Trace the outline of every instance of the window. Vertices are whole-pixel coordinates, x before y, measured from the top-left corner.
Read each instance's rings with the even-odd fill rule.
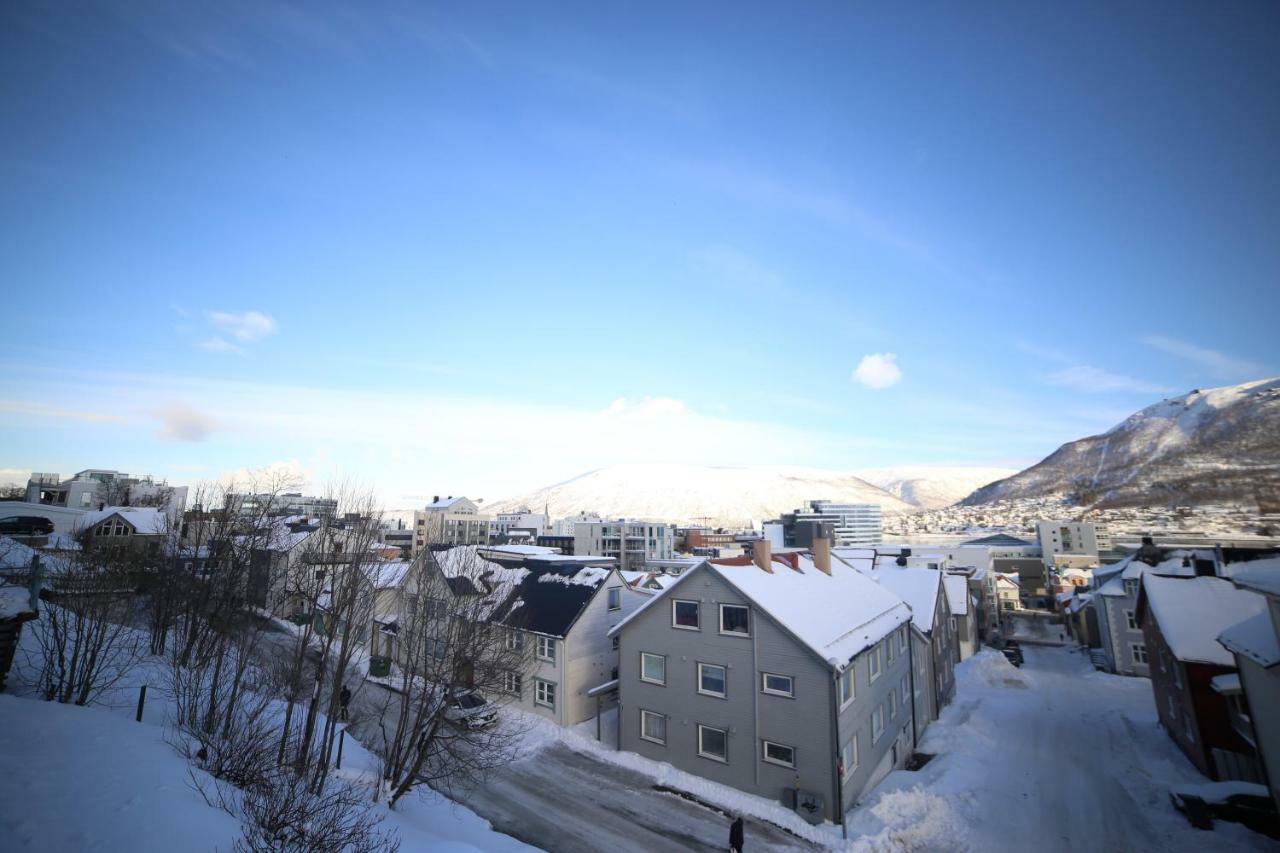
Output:
[[[640,737],[645,740],[664,745],[666,744],[666,726],[667,720],[665,716],[651,711],[640,710]]]
[[[883,733],[884,727],[884,705],[882,704],[874,709],[872,716],[872,739],[873,743],[877,741]]]
[[[523,633],[517,630],[512,630],[507,633],[506,640],[506,647],[510,650],[523,650]]]
[[[887,704],[888,708],[887,715],[887,719],[891,720],[897,715],[897,703],[898,695],[896,691],[890,691],[887,697]]]
[[[700,624],[699,603],[695,601],[674,600],[672,604],[672,623],[673,627],[692,630],[699,630]]]
[[[1148,659],[1146,650],[1144,644],[1134,643],[1130,645],[1133,659],[1136,664],[1148,664]]]
[[[1174,678],[1175,687],[1180,690],[1183,688],[1179,661],[1171,658],[1170,663]]]
[[[869,658],[869,680],[873,681],[878,678],[881,672],[881,647],[878,643],[871,651]]]
[[[842,747],[841,752],[840,759],[842,774],[842,778],[846,780],[852,776],[858,765],[859,759],[859,750],[856,732],[852,739]]]
[[[621,588],[615,587],[607,590],[608,600],[608,610],[612,611],[621,609]]]
[[[727,763],[727,731],[718,729],[698,724],[698,756]]]
[[[547,707],[554,709],[556,701],[556,690],[557,686],[555,683],[539,679],[535,681],[536,688],[535,691],[535,703]]]
[[[762,673],[762,692],[774,695],[794,697],[794,679],[790,676],[767,673]]]
[[[892,638],[884,644],[886,651],[886,663],[891,665],[895,657],[895,645]]]
[[[518,697],[522,695],[522,674],[515,672],[505,672],[503,675],[503,690],[508,693]]]
[[[654,684],[665,685],[665,656],[641,652],[641,680]]]
[[[855,668],[851,665],[841,674],[839,683],[840,701],[841,708],[847,706],[855,697]]]
[[[763,743],[763,760],[766,762],[794,768],[795,764],[795,748],[766,740]]]
[[[537,648],[536,652],[537,656],[540,660],[548,661],[554,663],[556,659],[557,644],[557,640],[551,637],[539,636],[537,642]]]
[[[745,606],[721,604],[720,609],[720,633],[741,636],[749,636],[749,608]]]
[[[614,651],[618,651],[620,647],[620,636],[616,635],[611,638],[611,649]]]
[[[1128,596],[1136,596],[1137,592],[1137,580],[1125,580],[1123,583],[1125,591]]]
[[[904,626],[898,629],[899,651],[903,653],[907,652],[908,630],[906,626]]]
[[[725,699],[727,692],[727,686],[726,667],[719,665],[698,663],[698,692],[703,694]]]
[[[1138,624],[1133,610],[1125,610],[1124,614],[1127,624],[1128,630],[1138,630]]]
[[[903,676],[901,683],[901,694],[904,707],[910,700],[910,693],[909,676]]]
[[[444,640],[428,637],[425,640],[425,649],[427,654],[437,660],[444,660],[447,652],[447,642]]]

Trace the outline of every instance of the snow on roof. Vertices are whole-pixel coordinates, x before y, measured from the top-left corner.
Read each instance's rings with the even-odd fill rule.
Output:
[[[1066,611],[1071,614],[1077,613],[1090,604],[1093,598],[1093,593],[1082,593],[1074,596],[1066,607]]]
[[[1108,597],[1123,597],[1128,594],[1124,586],[1124,582],[1122,577],[1115,577],[1102,586],[1098,591],[1098,594]]]
[[[610,573],[610,569],[598,567],[583,567],[570,574],[563,574],[556,572],[543,573],[537,580],[541,583],[560,583],[566,585],[582,585],[595,587],[600,585]]]
[[[443,499],[439,499],[427,505],[426,509],[443,509],[451,507],[467,499],[461,495],[456,497],[448,497]]]
[[[1210,683],[1213,690],[1221,695],[1241,694],[1242,688],[1239,672],[1219,675],[1213,677]]]
[[[559,549],[546,546],[511,544],[485,546],[481,551],[518,556],[529,556],[558,555]]]
[[[1232,563],[1228,565],[1229,575],[1235,584],[1260,593],[1280,597],[1280,556],[1243,563]]]
[[[967,590],[967,581],[963,576],[944,574],[942,579],[949,606],[953,615],[967,615],[969,604]]]
[[[873,581],[868,575],[840,560],[833,560],[831,575],[819,570],[808,553],[792,552],[772,555],[772,572],[766,572],[742,557],[707,561],[675,578],[671,585],[636,609],[607,633],[614,635],[639,614],[675,593],[686,580],[705,570],[716,575],[753,602],[756,607],[792,633],[798,640],[835,669],[843,669],[852,658],[910,619],[910,609],[902,599]]]
[[[1264,667],[1271,667],[1280,662],[1280,645],[1269,613],[1264,610],[1226,628],[1218,637],[1218,642],[1231,651],[1249,658]]]
[[[1173,654],[1180,661],[1234,666],[1233,655],[1217,641],[1217,637],[1227,628],[1257,613],[1265,613],[1265,598],[1255,593],[1238,589],[1228,581],[1214,577],[1171,578],[1152,573],[1144,575],[1143,588],[1147,604]]]
[[[59,551],[82,551],[82,546],[73,536],[60,532],[55,532],[48,535],[46,542],[42,550]]]
[[[994,534],[988,536],[970,540],[961,543],[961,546],[980,546],[1021,547],[1030,546],[1032,543],[1028,541],[1005,534]]]
[[[22,615],[35,612],[30,605],[30,592],[27,588],[18,586],[2,586],[0,590],[0,620],[9,620]]]
[[[399,560],[386,562],[376,562],[365,564],[361,567],[365,574],[376,589],[385,589],[398,588],[408,574],[413,565],[413,561]]]
[[[907,603],[912,611],[914,625],[924,634],[932,631],[943,575],[935,570],[891,565],[877,570],[869,575],[893,595]]]
[[[160,510],[155,508],[107,507],[100,510],[88,513],[80,519],[77,525],[79,529],[88,529],[112,516],[117,515],[131,525],[138,535],[160,535],[167,531],[169,524],[168,517]]]

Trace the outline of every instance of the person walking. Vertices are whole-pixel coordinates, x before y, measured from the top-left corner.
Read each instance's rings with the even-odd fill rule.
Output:
[[[348,721],[348,707],[351,696],[351,692],[345,684],[340,693],[340,697],[341,721]]]
[[[741,815],[737,815],[730,828],[729,845],[731,853],[742,853],[744,841],[744,822]]]

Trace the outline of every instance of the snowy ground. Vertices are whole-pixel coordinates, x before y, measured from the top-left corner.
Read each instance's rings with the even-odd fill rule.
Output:
[[[1149,680],[1095,672],[1084,655],[1068,649],[1026,646],[1024,668],[1017,670],[995,652],[986,651],[957,667],[957,699],[928,730],[920,749],[938,756],[919,772],[895,771],[851,817],[851,836],[858,833],[857,849],[1095,851],[1232,851],[1277,849],[1273,841],[1234,824],[1219,822],[1212,834],[1193,829],[1170,804],[1167,791],[1171,785],[1206,781],[1158,726]]]

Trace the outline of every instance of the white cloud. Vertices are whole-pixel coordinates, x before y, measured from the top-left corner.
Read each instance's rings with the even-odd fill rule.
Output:
[[[897,364],[897,355],[892,353],[872,353],[864,356],[853,372],[852,378],[866,387],[877,390],[888,388],[898,383],[902,377],[902,373]]]
[[[219,426],[218,421],[213,417],[184,404],[174,403],[156,410],[154,414],[160,420],[162,427],[158,434],[159,439],[193,442],[205,441]]]
[[[1046,376],[1046,380],[1051,384],[1091,393],[1101,393],[1115,391],[1148,394],[1157,394],[1168,393],[1175,389],[1127,376],[1118,374],[1088,365],[1077,365],[1057,371]]]
[[[1226,379],[1250,379],[1262,377],[1266,372],[1266,367],[1256,362],[1237,358],[1209,348],[1162,336],[1147,336],[1142,339],[1143,343],[1153,348],[1182,359],[1193,362],[1218,377]]]
[[[261,339],[277,331],[277,322],[269,315],[256,311],[248,311],[240,313],[209,311],[206,315],[210,323],[224,334],[243,342],[253,342]]]
[[[244,350],[221,337],[215,336],[199,341],[197,344],[200,348],[216,352],[233,352],[239,354],[243,354]]]

